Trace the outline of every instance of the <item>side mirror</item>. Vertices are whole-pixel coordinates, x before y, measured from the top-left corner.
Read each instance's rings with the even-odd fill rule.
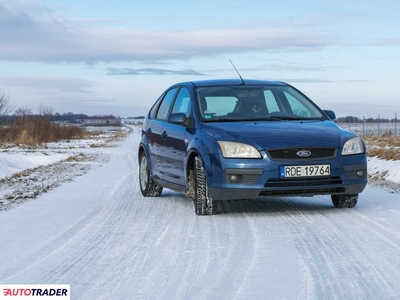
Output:
[[[185,114],[183,113],[172,113],[174,114],[170,114],[168,120],[169,123],[182,124],[187,125],[185,124],[187,119]]]
[[[332,120],[335,120],[336,118],[336,116],[334,112],[330,110],[324,110],[325,114]]]

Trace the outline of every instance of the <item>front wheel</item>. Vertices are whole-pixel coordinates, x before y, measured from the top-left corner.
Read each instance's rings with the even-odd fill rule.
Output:
[[[201,158],[197,156],[195,159],[195,211],[197,215],[212,215],[217,213],[217,201],[213,199],[209,195],[208,186],[206,178],[206,174],[204,166]]]
[[[151,177],[147,159],[145,154],[144,151],[140,154],[139,161],[139,183],[141,192],[143,196],[148,197],[157,197],[161,195],[163,188],[155,184],[155,183]]]
[[[354,195],[331,195],[333,205],[338,208],[354,208],[356,205],[358,201],[358,194]]]

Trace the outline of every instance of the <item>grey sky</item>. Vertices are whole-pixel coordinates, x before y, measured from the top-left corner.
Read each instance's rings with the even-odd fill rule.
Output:
[[[171,2],[155,1],[137,2],[94,0],[81,1],[19,0],[0,0],[0,88],[7,90],[16,106],[30,106],[33,110],[40,102],[54,107],[55,111],[71,110],[91,114],[112,113],[118,115],[143,114],[169,85],[179,81],[220,78],[233,78],[237,76],[228,60],[232,59],[243,77],[285,81],[293,84],[324,108],[337,110],[338,114],[374,114],[381,109],[390,114],[398,110],[400,89],[396,78],[400,64],[399,2],[389,0],[324,3],[312,0],[308,2],[293,0],[282,2],[255,1],[251,3],[238,0],[224,1],[181,1]]]

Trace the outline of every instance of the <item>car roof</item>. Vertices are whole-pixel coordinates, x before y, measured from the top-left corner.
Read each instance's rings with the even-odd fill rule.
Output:
[[[287,85],[286,83],[277,81],[256,80],[250,79],[244,79],[242,83],[241,79],[215,79],[211,80],[203,80],[197,81],[183,82],[179,84],[191,84],[195,86],[196,87],[217,86],[222,86],[227,85],[225,86],[234,85],[243,85],[244,81],[244,85]]]

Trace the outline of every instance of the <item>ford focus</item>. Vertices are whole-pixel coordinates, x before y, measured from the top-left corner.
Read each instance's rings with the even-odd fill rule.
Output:
[[[209,215],[217,213],[217,201],[297,196],[329,195],[334,206],[340,208],[351,208],[356,206],[359,194],[363,191],[367,183],[367,163],[365,146],[361,138],[353,133],[341,128],[332,121],[336,117],[333,111],[323,110],[296,88],[283,82],[254,80],[207,80],[201,81],[178,83],[168,88],[158,99],[147,114],[142,129],[142,135],[138,153],[139,165],[139,184],[142,194],[147,197],[156,197],[161,195],[163,188],[183,192],[194,201],[196,215]]]

